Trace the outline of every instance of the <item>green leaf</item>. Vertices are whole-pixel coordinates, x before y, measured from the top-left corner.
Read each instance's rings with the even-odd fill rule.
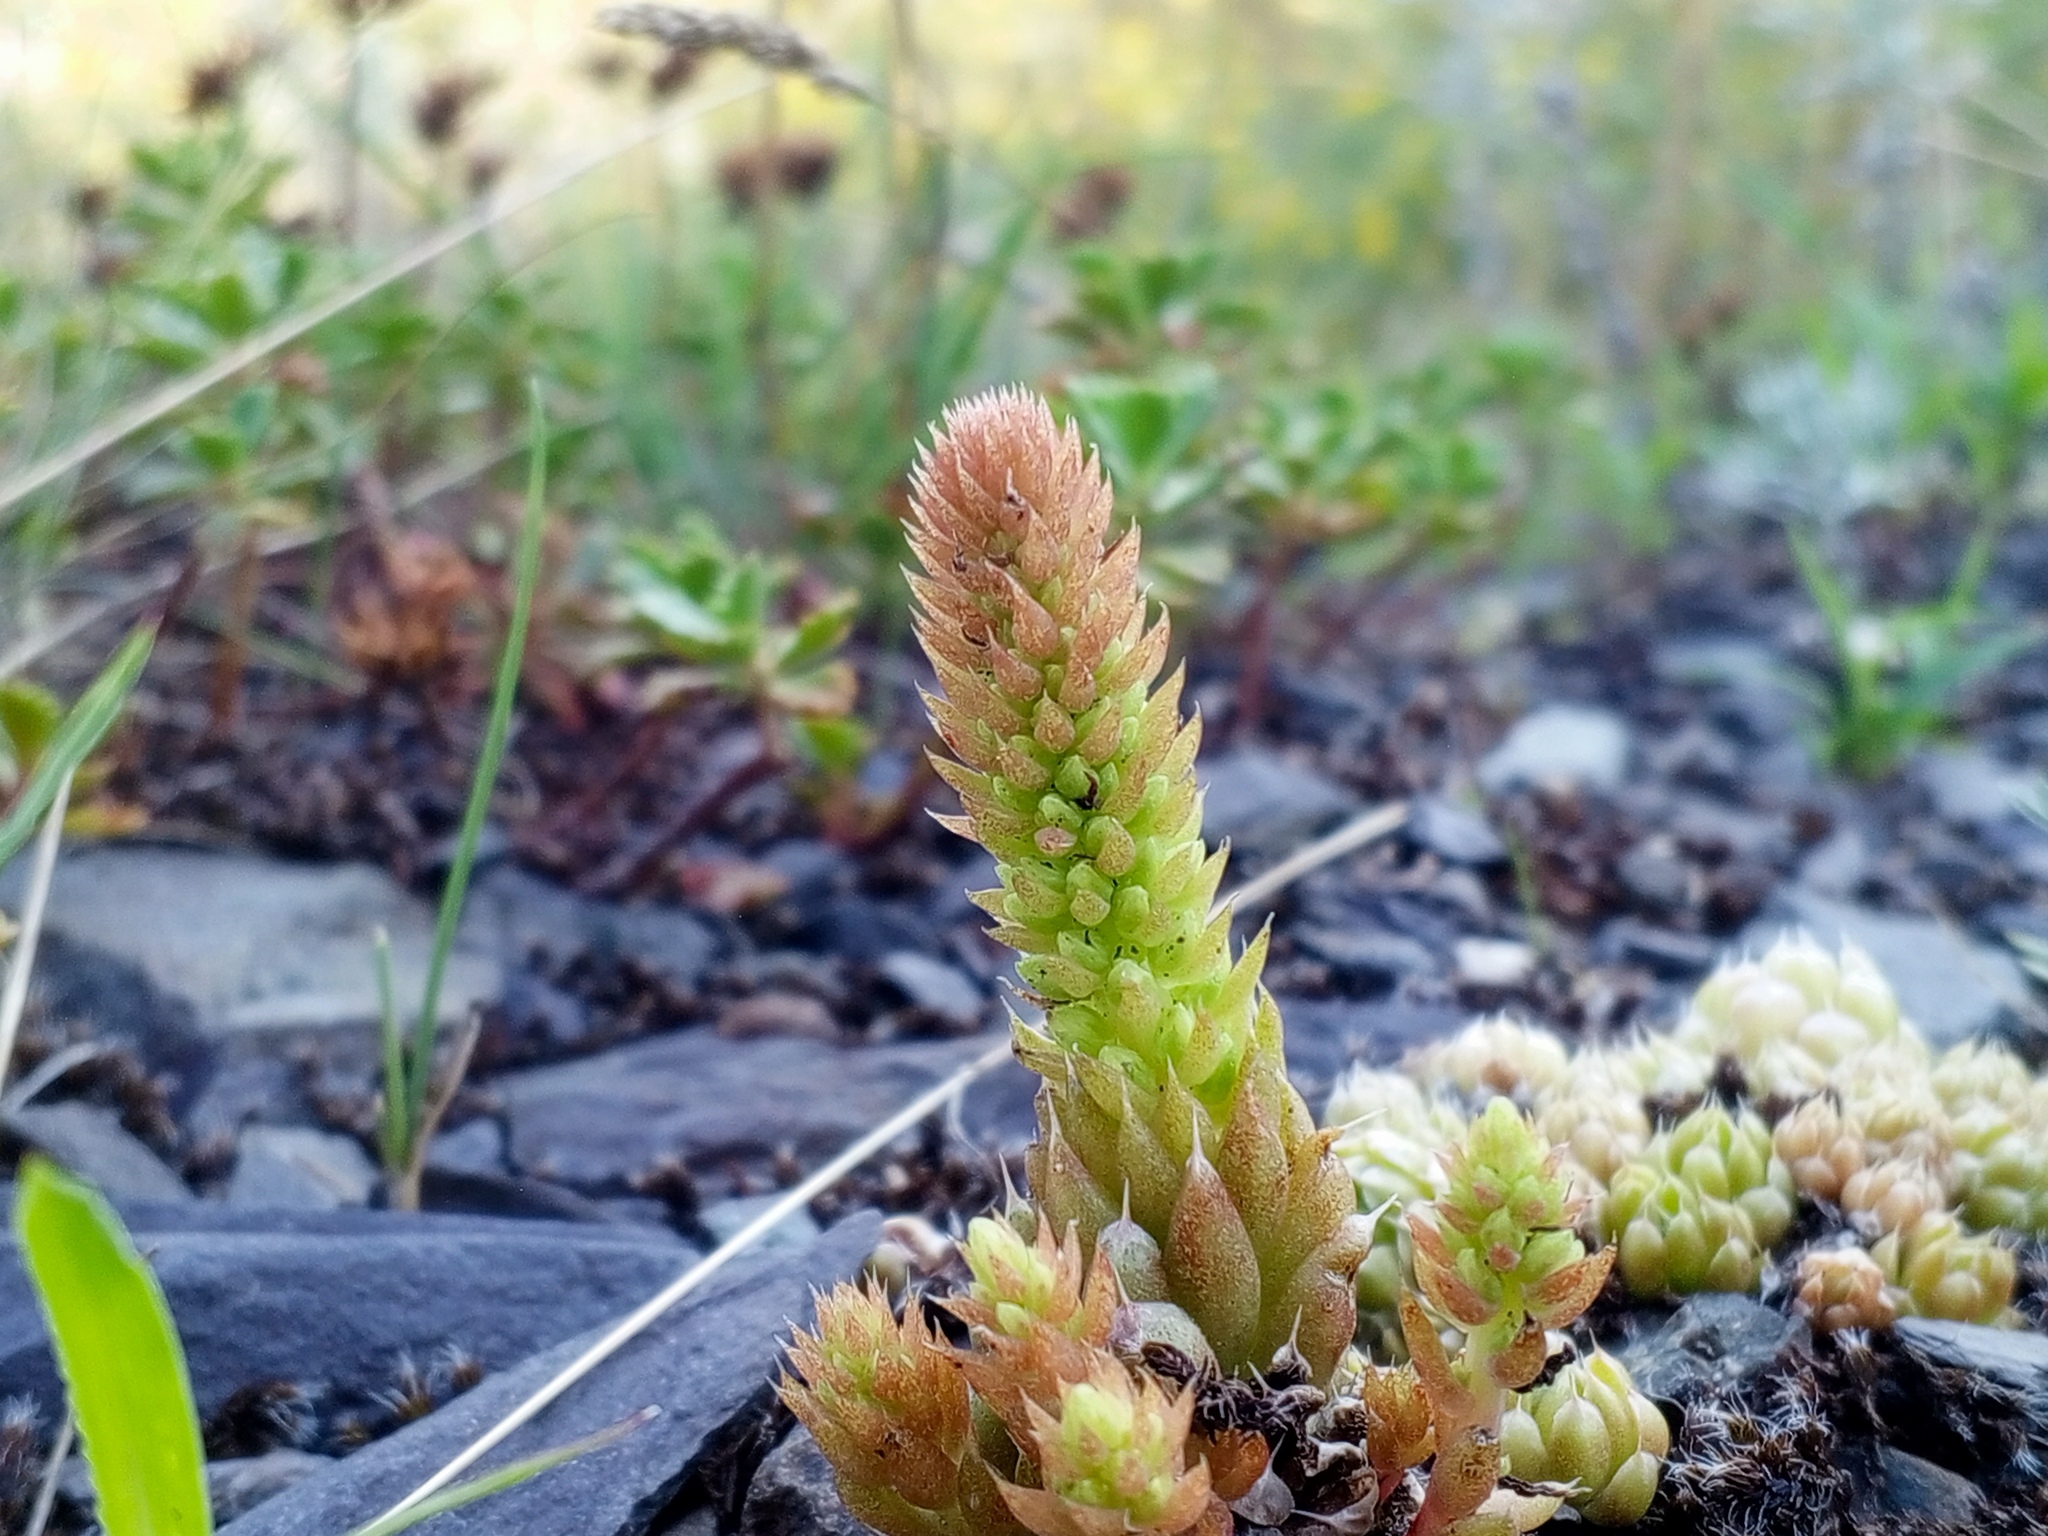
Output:
[[[0,682],[0,747],[11,760],[15,772],[24,776],[32,772],[62,723],[64,712],[60,701],[46,689],[24,678]]]
[[[791,670],[804,667],[827,657],[841,645],[851,629],[859,601],[857,593],[849,592],[836,593],[804,617],[796,626],[792,640],[780,660],[780,667]]]
[[[114,658],[76,703],[48,744],[32,775],[6,815],[0,818],[0,867],[4,865],[27,843],[57,795],[60,783],[90,755],[113,725],[148,660],[155,638],[154,626],[142,626],[132,632]]]
[[[659,1416],[659,1407],[649,1406],[614,1424],[562,1446],[527,1457],[444,1490],[406,1509],[385,1515],[351,1532],[349,1536],[392,1536],[434,1516],[460,1508],[501,1491],[505,1491],[555,1467],[613,1445]]]
[[[116,1214],[102,1197],[43,1158],[32,1156],[22,1164],[14,1216],[15,1231],[51,1332],[93,1480],[105,1536],[206,1536],[212,1530],[200,1431],[181,1347],[160,1289]]]

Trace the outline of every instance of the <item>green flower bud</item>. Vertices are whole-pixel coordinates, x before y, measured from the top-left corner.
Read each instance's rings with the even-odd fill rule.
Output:
[[[1958,1207],[1971,1226],[1980,1230],[1999,1228],[2035,1235],[2048,1234],[2048,1127],[2021,1111],[2010,1110],[1987,1098],[1965,1103],[1949,1120],[1952,1149],[1948,1167]]]
[[[1423,1295],[1466,1333],[1482,1357],[1500,1353],[1529,1326],[1560,1327],[1583,1311],[1604,1279],[1608,1262],[1604,1255],[1589,1256],[1573,1231],[1584,1203],[1558,1149],[1543,1141],[1508,1100],[1496,1097],[1447,1156],[1445,1192],[1409,1217],[1417,1280]]]
[[[1588,1358],[1565,1367],[1547,1385],[1519,1395],[1502,1419],[1501,1438],[1508,1473],[1520,1479],[1574,1485],[1568,1502],[1594,1524],[1627,1526],[1642,1518],[1653,1499],[1670,1442],[1669,1428],[1658,1407],[1636,1391],[1623,1365],[1605,1352],[1595,1351]]]

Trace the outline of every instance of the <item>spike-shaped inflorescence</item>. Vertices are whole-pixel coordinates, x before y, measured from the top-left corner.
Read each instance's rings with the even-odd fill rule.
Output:
[[[976,895],[1044,1010],[1044,1028],[1017,1025],[1019,1055],[1045,1078],[1030,1173],[1035,1200],[1057,1231],[1074,1224],[1086,1246],[1124,1211],[1158,1246],[1167,1295],[1202,1328],[1225,1371],[1264,1366],[1291,1340],[1318,1379],[1327,1378],[1353,1333],[1352,1276],[1369,1243],[1346,1172],[1283,1072],[1278,1011],[1260,986],[1264,937],[1232,959],[1228,913],[1212,910],[1225,855],[1205,849],[1194,764],[1200,725],[1181,716],[1179,673],[1153,688],[1166,654],[1166,619],[1149,622],[1137,575],[1138,531],[1111,538],[1111,493],[1097,462],[1034,396],[1005,390],[953,409],[915,474],[911,526],[918,633],[945,693],[927,702],[951,756],[934,759],[964,806],[947,824],[995,854],[1000,886]]]

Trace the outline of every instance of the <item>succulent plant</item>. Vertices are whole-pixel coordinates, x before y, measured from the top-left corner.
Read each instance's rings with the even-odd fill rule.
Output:
[[[1834,955],[1802,932],[1779,939],[1761,957],[1723,966],[1702,984],[1674,1035],[1679,1042],[1710,1056],[1734,1058],[1744,1069],[1753,1091],[1760,1097],[1801,1098],[1824,1087],[1831,1069],[1854,1052],[1910,1034],[1889,985],[1865,952],[1847,941]]]
[[[1733,1202],[1750,1218],[1760,1243],[1767,1248],[1776,1244],[1789,1228],[1794,1212],[1794,1190],[1789,1172],[1774,1150],[1771,1133],[1754,1113],[1745,1110],[1732,1113],[1712,1103],[1692,1112],[1652,1141],[1644,1156],[1662,1162],[1671,1172],[1706,1198]]]
[[[2016,1263],[2012,1252],[1989,1236],[1969,1236],[1951,1212],[1933,1210],[1905,1229],[1887,1234],[1872,1246],[1871,1256],[1885,1274],[1894,1304],[1901,1313],[1985,1324],[1997,1322],[2008,1309],[2016,1279]]]
[[[1670,1429],[1660,1410],[1635,1389],[1627,1370],[1612,1356],[1597,1350],[1584,1359],[1563,1367],[1551,1381],[1519,1396],[1503,1418],[1501,1440],[1506,1469],[1519,1480],[1575,1485],[1567,1501],[1593,1524],[1627,1526],[1642,1518],[1653,1499],[1670,1442]]]
[[[1564,1041],[1552,1031],[1499,1015],[1473,1021],[1448,1038],[1411,1053],[1404,1066],[1427,1090],[1458,1095],[1477,1107],[1496,1094],[1527,1104],[1565,1086],[1571,1077],[1572,1064]]]
[[[1951,1149],[1947,1172],[1963,1219],[1979,1230],[2002,1228],[2035,1235],[2048,1233],[2048,1126],[2029,1106],[2015,1111],[1988,1100],[1968,1104],[1949,1118]]]
[[[1201,1392],[1276,1393],[1262,1372],[1323,1404],[1355,1329],[1354,1274],[1371,1241],[1352,1178],[1284,1075],[1279,1011],[1260,985],[1264,937],[1233,958],[1228,911],[1211,911],[1225,856],[1205,848],[1193,763],[1199,728],[1179,714],[1179,674],[1153,690],[1166,648],[1165,620],[1147,624],[1135,529],[1107,544],[1111,497],[1098,465],[1034,397],[1000,391],[952,410],[914,476],[911,525],[918,633],[946,694],[926,701],[951,755],[934,760],[963,803],[946,824],[994,853],[1000,886],[974,896],[1012,948],[1044,1023],[1013,1022],[1017,1054],[1040,1074],[1039,1135],[1028,1156],[1033,1203],[972,1224],[960,1248],[973,1282],[943,1303],[968,1329],[965,1349],[941,1347],[908,1306],[899,1325],[878,1290],[824,1298],[815,1335],[798,1334],[784,1399],[818,1437],[853,1512],[891,1536],[1030,1531],[1035,1536],[1229,1536],[1224,1494],[1243,1495],[1269,1472],[1269,1444],[1231,1419],[1197,1418]],[[1341,1515],[1357,1501],[1348,1476],[1330,1489],[1322,1454],[1291,1456],[1281,1505]],[[1367,1500],[1379,1493],[1363,1444],[1333,1453],[1356,1464]],[[1301,1415],[1287,1421],[1291,1446],[1316,1437]],[[1365,1420],[1354,1401],[1329,1432]]]
[[[979,1526],[974,1519],[995,1506],[995,1489],[975,1448],[968,1388],[942,1338],[911,1308],[898,1323],[880,1286],[858,1289],[844,1284],[818,1298],[814,1333],[795,1329],[789,1354],[796,1376],[785,1375],[779,1389],[783,1401],[813,1435],[835,1469],[840,1493],[850,1512],[886,1536],[970,1536],[982,1530],[1017,1529],[1012,1522]]]
[[[1594,1208],[1594,1229],[1602,1239],[1616,1244],[1616,1268],[1631,1294],[1645,1298],[1709,1291],[1748,1292],[1757,1288],[1766,1251],[1747,1212],[1732,1201],[1703,1194],[1677,1174],[1646,1158],[1624,1165]]]
[[[1921,1161],[1938,1168],[1947,1164],[1953,1140],[1951,1119],[1932,1081],[1927,1053],[1917,1040],[1902,1038],[1853,1053],[1835,1066],[1829,1077],[1829,1088],[1864,1131],[1867,1158],[1873,1162],[1902,1159]]]
[[[1212,1493],[1207,1462],[1185,1463],[1193,1406],[1191,1389],[1169,1399],[1155,1379],[1136,1379],[1115,1359],[1100,1358],[1088,1380],[1063,1385],[1055,1412],[1029,1404],[1031,1457],[1038,1467],[1038,1487],[999,1481],[998,1489],[1011,1514],[1035,1536],[1123,1536],[1149,1532],[1161,1536],[1230,1536],[1234,1524],[1227,1507]]]
[[[1926,1215],[1948,1210],[1949,1192],[1941,1173],[1932,1165],[1920,1159],[1900,1158],[1868,1165],[1845,1180],[1840,1201],[1842,1208],[1863,1226],[1881,1234],[1900,1231],[1914,1226]]]
[[[1617,1053],[1586,1051],[1574,1058],[1567,1083],[1538,1098],[1536,1128],[1547,1140],[1564,1146],[1573,1164],[1597,1185],[1604,1186],[1627,1160],[1643,1151],[1652,1133],[1635,1064]]]
[[[1200,727],[1179,714],[1180,674],[1151,690],[1165,654],[1165,619],[1149,625],[1136,578],[1139,534],[1133,528],[1108,545],[1110,489],[1070,426],[1063,435],[1041,401],[999,392],[953,411],[915,474],[910,540],[925,573],[914,577],[918,633],[947,693],[927,703],[952,756],[934,762],[961,797],[964,814],[946,823],[994,853],[1000,886],[974,897],[995,919],[994,936],[1022,952],[1018,970],[1044,1007],[1044,1028],[1017,1025],[1019,1056],[1042,1075],[1041,1136],[1029,1159],[1033,1195],[1057,1228],[1077,1223],[1085,1246],[1123,1210],[1159,1244],[1169,1295],[1205,1331],[1224,1370],[1266,1365],[1290,1339],[1325,1380],[1354,1331],[1353,1275],[1370,1242],[1349,1177],[1283,1072],[1278,1011],[1261,987],[1263,935],[1232,960],[1228,912],[1211,912],[1225,854],[1205,850],[1193,764]]]
[[[1772,1133],[1773,1150],[1787,1168],[1796,1189],[1806,1197],[1839,1204],[1846,1181],[1865,1167],[1866,1157],[1863,1127],[1830,1096],[1818,1095],[1802,1103],[1779,1120]]]
[[[1541,1372],[1548,1355],[1547,1330],[1564,1326],[1579,1316],[1596,1295],[1614,1260],[1610,1249],[1588,1254],[1574,1231],[1584,1203],[1558,1147],[1545,1143],[1507,1098],[1494,1098],[1447,1157],[1445,1193],[1408,1215],[1420,1296],[1464,1336],[1454,1368],[1432,1321],[1415,1294],[1403,1296],[1402,1320],[1417,1379],[1433,1413],[1436,1457],[1410,1536],[1432,1536],[1457,1528],[1477,1513],[1495,1490],[1500,1469],[1500,1423],[1508,1392],[1525,1386]]]
[[[1897,1306],[1891,1295],[1883,1268],[1863,1248],[1812,1249],[1801,1257],[1794,1282],[1793,1308],[1817,1332],[1828,1333],[1850,1328],[1873,1329],[1889,1327],[1897,1315]]]

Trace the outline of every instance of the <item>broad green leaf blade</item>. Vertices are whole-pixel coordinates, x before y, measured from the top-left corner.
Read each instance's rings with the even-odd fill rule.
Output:
[[[108,1536],[208,1536],[212,1529],[200,1432],[181,1347],[161,1291],[115,1212],[98,1193],[38,1156],[22,1163],[14,1217],[16,1234],[51,1332],[95,1486],[100,1520]]]
[[[406,1509],[390,1513],[351,1532],[349,1536],[393,1536],[425,1520],[511,1488],[578,1457],[601,1450],[625,1438],[659,1415],[659,1407],[650,1406],[586,1437],[518,1461],[449,1488]]]
[[[148,660],[155,638],[154,627],[144,626],[131,633],[114,658],[83,694],[48,743],[26,785],[7,814],[0,818],[0,866],[4,866],[29,840],[57,795],[58,785],[88,757],[112,727]]]

